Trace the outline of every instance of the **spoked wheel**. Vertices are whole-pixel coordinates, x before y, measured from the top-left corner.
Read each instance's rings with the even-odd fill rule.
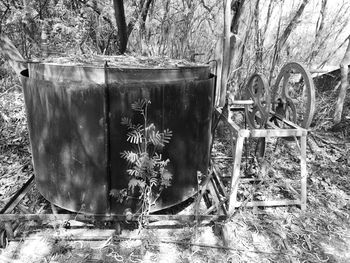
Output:
[[[250,77],[245,92],[244,99],[253,101],[253,105],[246,105],[245,108],[246,119],[248,124],[250,128],[255,129],[260,129],[265,128],[268,120],[270,108],[271,100],[269,88],[268,83],[264,76],[259,74],[255,74]],[[262,138],[255,139],[256,141],[255,153],[258,160],[262,160],[265,154],[266,140],[263,136]]]
[[[266,78],[259,74],[253,74],[250,78],[246,87],[244,97],[245,100],[249,100],[249,99],[253,101],[253,105],[246,105],[245,108],[246,117],[248,125],[253,129],[258,129],[265,128],[266,122],[267,122],[270,109],[270,94],[268,84]]]
[[[315,90],[313,81],[311,75],[303,65],[295,62],[290,62],[283,66],[277,78],[272,90],[272,109],[278,117],[283,118],[292,122],[303,128],[309,128],[311,124],[315,109]],[[280,124],[274,122],[278,125]]]
[[[0,248],[6,248],[8,244],[8,241],[7,234],[5,229],[0,229]]]

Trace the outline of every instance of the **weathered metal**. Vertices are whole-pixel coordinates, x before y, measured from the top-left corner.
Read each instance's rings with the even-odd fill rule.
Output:
[[[299,63],[295,62],[286,63],[281,69],[280,72],[272,89],[272,110],[276,113],[283,116],[280,116],[298,125],[303,128],[309,128],[311,124],[315,110],[315,90],[312,77],[306,67]]]
[[[270,100],[271,100],[269,88],[268,83],[265,77],[259,74],[255,74],[251,76],[245,89],[245,94],[244,98],[246,101],[251,100],[253,101],[253,105],[245,104],[245,108],[246,118],[248,125],[253,129],[261,128],[265,128],[266,123],[268,120],[270,108]]]
[[[174,136],[164,150],[163,157],[171,159],[168,169],[173,175],[172,185],[163,191],[155,210],[172,206],[192,196],[197,190],[197,170],[206,173],[209,162],[209,149],[211,138],[211,123],[213,107],[213,78],[209,78],[209,68],[205,66],[192,68],[177,69],[160,69],[148,70],[132,69],[77,67],[35,63],[28,63],[28,70],[22,71],[22,79],[37,187],[43,196],[52,203],[67,210],[84,212],[90,214],[122,214],[127,207],[136,212],[139,200],[133,198],[120,204],[109,195],[111,189],[121,189],[127,187],[129,179],[126,173],[127,163],[120,156],[121,151],[130,150],[130,145],[126,140],[126,129],[120,124],[122,116],[132,117],[131,103],[142,97],[151,100],[148,117],[159,130],[170,129]]]
[[[126,83],[132,83],[136,82],[147,83],[167,83],[176,81],[193,80],[200,80],[207,79],[211,69],[206,65],[202,66],[183,66],[164,68],[137,68],[115,67],[108,67],[108,74],[109,82]],[[31,79],[43,80],[59,82],[66,81],[89,82],[103,85],[105,82],[105,70],[103,66],[94,66],[90,65],[80,66],[75,66],[67,64],[44,63],[36,62],[28,62],[28,68]]]

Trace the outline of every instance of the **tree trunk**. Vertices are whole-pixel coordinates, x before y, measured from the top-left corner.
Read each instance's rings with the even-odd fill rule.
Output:
[[[281,11],[280,14],[277,31],[276,40],[274,47],[274,53],[272,58],[270,71],[269,80],[269,85],[271,85],[272,80],[274,76],[274,71],[276,64],[278,60],[279,49],[279,40],[280,30],[282,17],[282,13]],[[282,7],[281,10],[282,11]]]
[[[147,0],[144,4],[141,11],[141,24],[140,26],[141,30],[145,32],[145,24],[149,10],[151,5],[153,1],[154,0]]]
[[[303,0],[303,1],[298,9],[296,13],[284,31],[279,41],[278,50],[279,53],[282,47],[283,47],[285,43],[288,39],[291,33],[296,27],[300,21],[300,18],[304,10],[306,5],[308,4],[310,0]]]
[[[350,35],[348,38],[348,46],[343,59],[340,66],[341,74],[341,86],[336,105],[334,117],[334,124],[339,124],[341,121],[344,103],[346,95],[346,92],[349,86],[348,73],[348,66],[350,62]]]
[[[224,31],[222,59],[222,66],[221,77],[220,90],[219,94],[220,94],[218,105],[219,103],[219,106],[224,106],[226,101],[226,96],[227,84],[228,74],[230,66],[230,48],[231,30],[230,32],[231,24],[231,4],[232,0],[225,0],[224,13]]]
[[[129,20],[129,22],[127,26],[127,37],[128,39],[130,35],[134,28],[137,21],[138,19],[139,21],[141,34],[145,34],[146,30],[145,28],[145,24],[151,5],[154,1],[155,0],[140,0],[139,4],[140,8],[136,8],[132,16]]]
[[[270,20],[273,9],[273,0],[270,0],[267,11],[266,20],[265,26],[263,32],[264,36],[265,36],[267,29],[269,25]]]
[[[327,4],[327,0],[322,0],[321,8],[320,11],[318,19],[316,24],[315,35],[315,39],[311,47],[311,51],[309,56],[308,59],[308,65],[311,66],[313,60],[323,48],[325,41],[329,36],[329,34],[321,39],[322,31],[323,31],[326,17],[326,13],[327,9],[326,10]]]
[[[303,0],[297,11],[283,32],[280,38],[279,37],[279,33],[281,21],[281,16],[280,19],[278,29],[274,53],[272,61],[272,65],[270,69],[269,85],[270,84],[271,84],[275,67],[279,60],[279,55],[283,46],[284,46],[289,37],[292,32],[296,27],[300,21],[300,18],[304,10],[306,5],[308,4],[310,0]],[[283,2],[281,5],[281,11],[282,13]]]
[[[236,41],[236,36],[238,32],[239,20],[242,12],[243,6],[245,0],[235,0],[233,3],[232,0],[225,0],[224,5],[224,26],[223,39],[222,41],[218,40],[218,45],[216,49],[217,70],[216,99],[216,105],[221,107],[225,105],[226,101],[227,85],[230,69],[230,65],[235,54],[234,53],[235,49],[234,49]],[[231,14],[231,10],[234,12],[233,17]]]
[[[234,66],[235,64],[235,69],[241,69],[244,65],[246,69],[244,75],[242,70],[237,70],[235,73],[236,86],[233,94],[231,93],[234,97],[239,89],[239,85],[240,83],[244,83],[244,80],[250,72],[250,59],[247,60],[249,61],[244,61],[245,54],[246,52],[246,48],[249,47],[248,43],[250,38],[251,38],[253,26],[252,26],[254,19],[254,14],[251,12],[249,12],[249,17],[245,17],[245,20],[246,28],[244,31],[244,35],[243,40],[240,44],[235,47],[235,51],[239,54],[236,56],[238,60],[237,64],[233,63]]]
[[[327,0],[322,0],[322,2],[319,17],[316,26],[316,31],[315,38],[317,39],[319,35],[322,31],[324,27],[326,15],[326,12]]]
[[[231,47],[230,58],[230,64],[232,63],[233,59],[235,56],[235,52],[236,36],[238,35],[239,23],[243,10],[243,6],[245,2],[245,0],[236,0],[231,6],[233,13],[233,15],[231,25],[231,31],[233,35],[232,37],[231,35],[230,49]]]
[[[125,18],[125,14],[123,0],[113,0],[114,10],[116,22],[118,30],[118,50],[120,54],[124,54],[126,50],[128,38],[127,31],[127,27]]]
[[[263,51],[262,40],[261,36],[261,32],[259,28],[259,24],[260,16],[259,10],[260,0],[256,0],[256,2],[254,12],[254,17],[255,37],[255,42],[256,48],[255,46],[256,53],[256,57],[255,66],[256,70],[255,71],[259,73],[262,73],[263,67],[262,69]]]

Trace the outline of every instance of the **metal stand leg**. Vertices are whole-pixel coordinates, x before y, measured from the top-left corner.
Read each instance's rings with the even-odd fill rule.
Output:
[[[234,159],[233,168],[233,172],[231,180],[231,187],[229,203],[228,207],[229,211],[229,215],[233,214],[235,210],[237,199],[237,192],[239,183],[240,171],[241,160],[244,141],[244,137],[237,136],[235,144],[233,147],[233,161]]]
[[[306,148],[307,143],[306,136],[302,136],[301,139],[301,163],[300,161],[301,170],[301,209],[304,210],[306,209],[307,195],[307,175],[306,156]]]

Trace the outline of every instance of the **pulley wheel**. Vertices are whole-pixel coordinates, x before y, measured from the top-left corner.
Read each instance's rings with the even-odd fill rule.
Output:
[[[246,105],[245,110],[247,122],[250,128],[254,129],[258,129],[265,128],[266,122],[267,122],[270,109],[270,96],[269,89],[267,81],[263,75],[257,74],[253,74],[250,78],[246,87],[244,97],[243,99],[248,100],[253,100],[253,105]]]
[[[315,109],[315,90],[313,81],[311,75],[303,65],[296,62],[291,62],[284,65],[281,70],[272,89],[272,110],[280,117],[282,117],[306,129],[310,127],[313,117]]]

